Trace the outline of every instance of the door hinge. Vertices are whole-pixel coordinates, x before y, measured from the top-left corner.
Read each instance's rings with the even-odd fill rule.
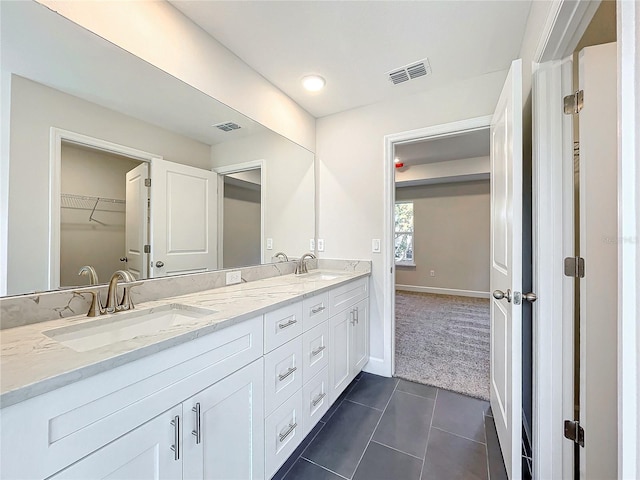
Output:
[[[584,428],[580,426],[579,422],[570,420],[564,420],[564,437],[570,440],[584,448],[585,433]]]
[[[145,187],[151,187],[151,180],[152,179],[148,178],[144,180]]]
[[[564,113],[567,115],[571,115],[578,114],[582,110],[584,103],[584,94],[583,90],[579,90],[574,93],[566,96],[565,96],[563,100],[564,108]]]
[[[151,247],[148,243],[147,245],[144,245],[143,249],[144,253],[151,253]]]
[[[580,257],[566,257],[564,260],[564,272],[565,276],[573,277],[578,278],[584,278],[585,274],[585,262],[584,258]]]

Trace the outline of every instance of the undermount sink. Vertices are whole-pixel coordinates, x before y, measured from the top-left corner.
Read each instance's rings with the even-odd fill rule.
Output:
[[[43,332],[48,337],[78,352],[84,352],[121,342],[155,334],[189,322],[195,319],[216,313],[215,310],[178,304],[170,304],[157,307],[139,310],[132,310],[118,313],[76,325],[67,326]]]
[[[347,275],[346,273],[332,272],[323,271],[319,270],[315,270],[303,275],[304,278],[307,278],[321,280],[333,280]]]

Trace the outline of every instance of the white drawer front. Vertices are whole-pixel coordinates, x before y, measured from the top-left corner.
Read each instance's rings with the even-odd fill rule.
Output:
[[[303,325],[304,331],[307,331],[328,319],[329,313],[329,296],[327,292],[308,298],[303,301]]]
[[[303,409],[304,416],[303,418],[304,432],[305,437],[328,410],[330,404],[329,391],[329,372],[327,366],[322,371],[317,374],[313,379],[304,385],[303,390]]]
[[[270,478],[287,459],[301,442],[305,435],[303,428],[303,421],[302,390],[299,390],[265,420],[265,460],[266,478]]]
[[[302,314],[303,310],[302,302],[296,303],[265,314],[264,317],[264,353],[268,353],[301,334],[303,330]]]
[[[272,412],[303,385],[303,359],[302,337],[298,337],[282,346],[265,356],[265,413],[268,415]]]
[[[354,305],[368,296],[368,278],[361,278],[361,279],[354,281],[336,288],[329,292],[330,317],[341,311]]]
[[[308,382],[324,368],[328,365],[329,353],[329,329],[328,322],[325,321],[311,330],[303,334],[303,383]]]

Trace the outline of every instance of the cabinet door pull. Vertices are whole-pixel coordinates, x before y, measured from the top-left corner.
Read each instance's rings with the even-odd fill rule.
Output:
[[[355,325],[356,321],[355,316],[355,310],[351,310],[350,313],[350,321],[352,325]]]
[[[174,453],[174,460],[178,461],[180,458],[180,417],[176,415],[170,424],[174,427],[174,443],[171,447],[171,449]]]
[[[290,435],[295,429],[297,427],[297,423],[295,421],[293,424],[289,424],[288,428],[284,433],[280,433],[279,436],[279,441],[282,442],[286,439],[286,437]]]
[[[278,326],[280,329],[284,329],[297,323],[297,320],[293,319],[283,324],[278,324]]]
[[[314,406],[314,407],[318,405],[326,395],[324,392],[320,394],[312,401],[312,406]]]
[[[356,307],[355,310],[355,317],[356,323],[359,323],[359,307]]]
[[[326,349],[326,346],[323,345],[317,348],[317,349],[312,351],[311,354],[312,356],[316,356],[322,352],[322,351]]]
[[[286,373],[278,375],[279,380],[282,381],[288,377],[292,374],[297,370],[297,367],[290,367]]]
[[[201,443],[201,405],[199,402],[191,409],[195,414],[195,429],[191,432],[196,438],[196,443],[197,445]]]
[[[321,312],[325,310],[327,308],[321,305],[317,307],[312,309],[311,312],[312,314],[316,314]]]

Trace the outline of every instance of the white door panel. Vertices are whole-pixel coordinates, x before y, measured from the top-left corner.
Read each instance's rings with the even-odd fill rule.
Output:
[[[491,125],[491,291],[499,290],[507,294],[503,299],[491,298],[491,378],[490,393],[492,409],[506,469],[510,479],[521,479],[521,437],[522,387],[521,306],[516,299],[521,292],[522,278],[522,71],[521,60],[516,60],[512,64],[496,108]]]
[[[144,184],[149,175],[149,164],[145,162],[126,173],[126,201],[125,246],[127,262],[125,266],[137,279],[147,278],[148,266],[146,255],[143,249],[148,240],[148,188]]]
[[[217,203],[217,174],[210,171],[166,161],[154,159],[151,164],[152,185],[151,190],[151,248],[150,277],[154,278],[183,273],[194,273],[217,269],[217,225],[216,221]]]

